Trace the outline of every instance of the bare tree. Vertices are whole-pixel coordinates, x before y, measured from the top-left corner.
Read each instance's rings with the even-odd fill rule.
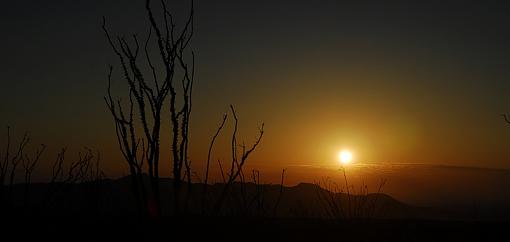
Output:
[[[18,146],[17,150],[14,154],[10,159],[10,180],[9,184],[11,187],[14,183],[15,178],[16,174],[16,169],[17,171],[18,166],[23,159],[26,146],[27,146],[30,141],[30,137],[29,137],[28,133],[25,133],[22,138]]]
[[[324,178],[319,181],[314,183],[316,186],[316,194],[320,204],[322,205],[323,211],[325,217],[330,218],[339,219],[347,217],[348,208],[344,208],[344,204],[342,202],[341,198],[338,193],[342,193],[343,191],[339,185],[335,182],[333,182],[328,178]]]
[[[130,91],[129,98],[130,103],[129,108],[128,115],[123,111],[123,107],[120,100],[114,101],[110,90],[111,78],[113,67],[110,66],[110,71],[108,77],[108,96],[105,100],[112,115],[114,120],[117,139],[121,152],[128,164],[131,176],[132,188],[134,193],[138,211],[140,215],[145,214],[147,207],[147,197],[142,176],[144,161],[147,155],[145,149],[140,150],[140,145],[144,148],[145,140],[140,144],[140,139],[136,137],[135,125],[133,119],[133,114],[134,110],[133,105],[133,91]]]
[[[227,118],[227,114],[224,114],[223,117],[222,121],[212,139],[209,147],[207,159],[204,183],[202,194],[202,213],[206,212],[205,211],[205,205],[207,196],[207,192],[209,175],[210,161],[213,148],[215,142],[218,136],[223,128]],[[220,166],[220,170],[222,171],[222,177],[224,177],[220,161],[218,161]]]
[[[47,145],[41,144],[41,147],[36,150],[34,155],[32,157],[28,155],[24,155],[22,159],[22,166],[24,170],[25,176],[25,184],[30,184],[33,171],[38,162],[39,161],[42,154],[45,150]]]
[[[57,154],[57,156],[52,166],[52,173],[49,185],[47,190],[44,196],[43,201],[41,205],[44,208],[48,208],[50,204],[53,200],[58,192],[62,187],[64,183],[64,171],[65,155],[67,151],[67,147],[63,147]]]
[[[68,184],[88,182],[95,181],[102,178],[102,172],[99,166],[100,156],[99,151],[94,152],[92,149],[85,147],[83,153],[82,151],[78,152],[78,159],[70,164],[68,171],[67,177],[62,182]],[[63,157],[63,153],[60,153],[58,156],[62,155],[62,158],[57,157],[57,166],[59,165],[60,161]],[[61,169],[60,167],[56,169]],[[65,150],[62,151],[65,152]]]
[[[26,208],[28,204],[29,198],[29,191],[33,172],[41,157],[46,148],[45,144],[41,144],[39,148],[37,148],[33,154],[28,154],[26,150],[30,142],[30,136],[26,131],[17,145],[12,141],[10,127],[7,127],[7,138],[4,152],[0,157],[0,202],[10,202],[14,201],[14,184],[16,181],[16,176],[20,167],[24,174],[23,204]],[[13,145],[15,147],[14,152],[10,151]],[[8,187],[8,194],[6,194],[6,187]],[[7,177],[9,182],[6,184]]]
[[[276,216],[277,214],[278,207],[281,201],[281,200],[283,194],[284,184],[284,180],[286,169],[282,169],[280,185],[280,190],[277,199],[273,208],[273,216]]]
[[[65,169],[67,147],[63,147],[57,154],[57,156],[52,166],[52,174],[45,193],[43,196],[40,206],[43,209],[48,209],[52,206],[56,206],[60,202],[65,202],[68,206],[72,203],[85,203],[82,201],[87,201],[86,204],[91,206],[100,203],[100,195],[102,179],[106,177],[100,166],[101,155],[99,151],[86,147],[82,150],[78,152],[78,156],[74,161],[70,162],[68,167]],[[69,195],[78,187],[77,201],[69,198],[77,198]]]
[[[231,145],[232,159],[230,163],[230,171],[226,175],[227,175],[225,179],[225,173],[224,174],[223,168],[220,168],[223,176],[225,180],[225,185],[219,197],[214,206],[213,212],[219,213],[222,208],[225,199],[227,195],[232,184],[239,178],[242,184],[244,184],[244,178],[243,168],[246,162],[250,155],[257,147],[259,145],[264,133],[264,124],[263,122],[259,130],[259,134],[254,143],[248,148],[244,143],[240,146],[241,150],[239,155],[239,147],[237,142],[238,119],[234,107],[230,105],[231,112],[234,120],[234,126],[231,141]]]
[[[64,175],[64,171],[63,167],[65,159],[65,154],[67,150],[67,147],[63,147],[57,155],[57,157],[54,162],[52,168],[52,176],[50,182],[50,184],[54,184],[55,182],[59,182],[63,180]]]
[[[383,207],[378,204],[378,199],[382,192],[382,189],[385,184],[386,184],[387,180],[388,179],[381,179],[379,183],[378,189],[374,201],[373,199],[368,210],[368,216],[371,217],[375,217],[379,211],[377,211],[377,205],[379,205],[379,207]]]
[[[33,156],[26,155],[26,154],[21,158],[22,162],[22,166],[24,170],[24,183],[25,181],[24,188],[24,202],[25,206],[27,205],[29,198],[29,190],[31,183],[31,178],[35,167],[39,161],[41,156],[45,150],[47,145],[41,144],[40,148],[38,148]]]
[[[159,181],[160,141],[163,108],[168,104],[170,116],[171,134],[171,145],[173,169],[175,211],[179,210],[179,197],[181,184],[184,178],[191,183],[191,163],[188,158],[189,130],[189,123],[192,105],[191,100],[194,77],[194,54],[187,51],[193,35],[193,22],[194,10],[192,2],[189,17],[181,31],[176,26],[173,15],[169,12],[165,0],[160,2],[162,10],[162,25],[157,19],[152,9],[150,0],[145,0],[145,7],[150,24],[148,34],[143,47],[144,57],[140,57],[140,43],[136,34],[132,36],[131,44],[125,37],[112,37],[107,29],[104,20],[102,28],[112,49],[120,61],[123,76],[129,88],[129,101],[127,113],[120,100],[112,97],[111,90],[112,66],[108,76],[108,93],[105,100],[114,120],[119,147],[129,166],[136,198],[143,201],[141,206],[146,206],[144,195],[144,184],[142,179],[143,165],[147,163],[147,171],[150,181],[154,204],[157,214],[161,214]],[[155,43],[158,55],[158,65],[152,60],[149,49],[149,43]],[[143,72],[140,62],[142,58],[149,67],[149,74]],[[139,116],[139,121],[135,124],[134,113]],[[164,70],[157,70],[157,66],[162,66]],[[191,58],[191,64],[187,63],[187,58]],[[148,78],[152,78],[152,82],[148,82]],[[152,39],[153,32],[156,36]]]

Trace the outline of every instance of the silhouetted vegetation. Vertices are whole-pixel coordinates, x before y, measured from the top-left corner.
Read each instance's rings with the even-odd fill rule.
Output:
[[[51,166],[51,177],[47,183],[31,183],[30,175],[35,171],[46,146],[35,147],[34,152],[28,152],[31,148],[29,135],[23,135],[21,139],[12,138],[9,131],[6,146],[0,157],[2,161],[2,169],[11,171],[15,163],[12,158],[21,159],[22,169],[14,173],[12,179],[16,180],[16,173],[23,173],[22,182],[2,185],[2,208],[3,218],[18,222],[20,215],[33,217],[22,227],[39,230],[38,239],[50,237],[47,231],[72,236],[77,233],[86,233],[80,239],[96,240],[95,236],[104,233],[114,239],[146,241],[181,237],[193,240],[200,240],[245,238],[244,241],[277,240],[309,241],[314,240],[335,241],[339,239],[353,241],[389,240],[394,241],[426,241],[430,240],[449,241],[453,238],[469,241],[506,238],[497,228],[502,223],[478,222],[469,220],[469,215],[454,213],[438,209],[406,205],[384,194],[380,193],[385,181],[381,181],[377,193],[369,193],[366,186],[360,187],[358,192],[346,181],[345,187],[326,178],[314,185],[303,183],[293,187],[284,186],[285,170],[281,171],[281,183],[276,185],[262,183],[258,170],[252,170],[249,176],[242,170],[243,157],[247,157],[248,151],[257,146],[258,140],[249,148],[242,148],[239,160],[231,160],[237,168],[225,172],[225,183],[188,183],[182,188],[186,198],[186,213],[175,219],[173,211],[172,192],[174,180],[169,178],[160,178],[162,218],[156,220],[138,219],[138,202],[132,195],[131,175],[114,180],[106,178],[100,167],[100,152],[87,148],[82,149],[75,158],[68,159],[67,148],[59,149]],[[127,226],[140,229],[131,232],[129,237],[119,231]],[[141,180],[147,187],[152,179],[146,174],[140,174]],[[228,237],[216,231],[229,227]],[[259,231],[249,237],[241,237],[253,230]],[[51,221],[41,222],[38,218],[51,217]],[[227,120],[224,115],[219,131]],[[97,228],[94,232],[84,232],[89,228]],[[21,229],[21,227],[12,227],[11,232]],[[217,210],[212,210],[210,206],[219,206]],[[234,179],[237,173],[243,179]],[[35,234],[22,234],[27,238]],[[236,117],[233,107],[231,116]],[[234,129],[232,138],[236,138]],[[199,230],[204,233],[192,233]],[[261,129],[258,141],[262,135]],[[9,164],[7,169],[3,164]]]
[[[129,175],[115,179],[107,177],[101,167],[101,152],[84,146],[73,158],[66,147],[59,149],[56,155],[49,154],[45,144],[34,145],[29,134],[13,135],[10,127],[6,128],[5,141],[0,152],[0,211],[5,219],[32,216],[42,218],[58,218],[59,222],[37,225],[45,229],[55,225],[61,233],[90,233],[89,225],[98,226],[101,231],[113,224],[109,231],[115,241],[121,238],[144,240],[178,239],[182,235],[187,240],[215,240],[209,235],[223,229],[228,233],[219,240],[253,241],[268,240],[300,241],[377,240],[400,241],[458,240],[462,241],[509,238],[494,231],[493,222],[474,221],[470,214],[429,207],[414,206],[401,202],[381,192],[387,180],[381,180],[376,192],[369,192],[368,185],[355,186],[349,183],[346,173],[342,168],[343,181],[339,183],[326,178],[312,184],[304,182],[294,186],[284,186],[288,170],[282,169],[279,184],[268,184],[263,181],[259,170],[246,168],[248,160],[261,144],[265,131],[262,123],[254,140],[247,144],[240,139],[238,114],[232,104],[223,116],[209,143],[206,160],[192,162],[189,156],[193,87],[195,80],[195,55],[191,47],[194,30],[194,6],[192,0],[186,20],[180,25],[164,0],[158,2],[159,10],[155,11],[151,0],[145,0],[145,11],[149,27],[144,37],[134,33],[130,38],[110,33],[105,16],[101,26],[107,41],[119,63],[120,74],[116,76],[112,64],[108,68],[106,93],[104,100],[113,121],[118,148],[129,170]],[[217,138],[227,134],[230,142],[228,160],[212,161]],[[46,182],[33,182],[33,174],[45,159],[51,174]],[[211,183],[211,168],[217,164],[222,182]],[[193,164],[204,162],[205,173],[193,179],[195,172]],[[160,169],[171,170],[171,177],[160,177]],[[167,148],[161,145],[165,133],[169,135]],[[170,157],[161,157],[162,149],[170,150]],[[169,161],[170,167],[160,167],[163,161]],[[121,86],[121,94],[115,94],[115,87]],[[443,238],[436,237],[438,233],[447,233]],[[196,233],[186,233],[186,229],[193,229]],[[121,79],[120,85],[114,85],[116,79]],[[510,120],[503,114],[505,121],[510,125]],[[165,123],[169,124],[168,130],[164,130]]]
[[[152,9],[151,2],[147,0],[145,6],[150,25],[149,31],[143,46],[145,63],[150,67],[150,74],[144,74],[139,62],[140,45],[137,35],[133,35],[132,45],[123,37],[111,38],[103,18],[103,29],[110,45],[117,56],[121,65],[124,78],[129,88],[128,96],[129,100],[128,109],[124,108],[120,100],[113,100],[110,86],[113,68],[111,66],[108,78],[108,94],[105,100],[114,120],[117,137],[122,153],[130,168],[134,192],[141,215],[146,212],[149,207],[154,208],[155,215],[161,215],[161,207],[159,183],[159,173],[161,124],[166,121],[162,118],[164,107],[168,107],[170,112],[171,144],[174,186],[173,190],[174,211],[181,211],[181,186],[183,180],[191,183],[191,162],[188,158],[189,124],[192,105],[191,103],[195,68],[193,51],[189,54],[187,49],[193,35],[193,18],[194,14],[193,3],[191,5],[189,17],[182,30],[178,30],[172,14],[168,11],[165,1],[161,1],[163,24],[158,22]],[[149,175],[151,188],[149,193],[146,188],[141,176],[144,171]],[[150,47],[153,42],[157,47],[158,57],[155,64],[151,56]],[[139,116],[139,122],[135,122],[134,115]],[[188,54],[191,58],[191,65],[187,60]],[[177,84],[178,75],[183,75]],[[180,93],[176,88],[181,84]],[[155,66],[163,66],[159,71]],[[152,196],[147,199],[147,193]],[[180,105],[178,99],[183,100]],[[152,82],[147,81],[152,78]]]
[[[107,96],[105,100],[115,123],[115,129],[120,149],[130,169],[133,191],[141,214],[147,214],[150,208],[155,208],[154,215],[162,215],[159,170],[160,152],[161,123],[167,121],[162,116],[163,107],[169,108],[170,138],[173,187],[172,201],[174,214],[186,213],[192,188],[192,173],[191,162],[188,157],[189,135],[189,123],[192,105],[192,96],[195,68],[193,51],[188,51],[193,33],[193,22],[194,10],[192,2],[188,18],[183,28],[179,29],[174,21],[174,16],[168,10],[165,2],[161,0],[162,16],[162,23],[158,22],[152,9],[150,1],[146,1],[146,10],[150,25],[144,46],[144,61],[150,68],[150,74],[143,74],[139,58],[140,46],[137,35],[133,35],[131,43],[123,37],[111,37],[104,19],[102,28],[113,51],[119,59],[123,76],[128,87],[129,103],[123,104],[120,99],[115,99],[112,95],[111,87],[113,67],[109,67]],[[248,158],[260,142],[263,135],[263,124],[260,130],[260,135],[253,145],[248,147],[243,144],[239,147],[237,133],[238,121],[234,107],[230,106],[234,127],[231,141],[232,159],[226,171],[220,168],[225,180],[225,187],[216,201],[209,201],[207,188],[202,189],[202,201],[203,213],[214,214],[220,211],[232,183],[239,179],[243,185],[246,177],[242,169]],[[228,117],[225,115],[222,123],[211,142],[204,181],[207,185],[209,178],[210,157],[214,142]],[[154,64],[149,48],[152,43],[156,44],[158,64]],[[147,173],[150,181],[150,191],[146,188],[142,178],[142,173]],[[248,202],[243,196],[243,203],[246,207]],[[156,66],[162,66],[163,71],[157,70]],[[187,184],[187,188],[183,189],[183,183]],[[151,39],[153,33],[155,33],[155,38]],[[211,206],[206,205],[210,202]]]

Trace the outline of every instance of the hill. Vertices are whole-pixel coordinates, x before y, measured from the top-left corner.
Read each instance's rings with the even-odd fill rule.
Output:
[[[222,193],[225,188],[225,184],[221,183],[206,185],[199,183],[192,183],[183,185],[183,196],[186,214],[194,215],[261,217],[328,219],[469,219],[469,215],[452,212],[437,208],[413,206],[399,201],[386,194],[376,193],[355,194],[355,192],[332,192],[317,184],[301,183],[295,186],[285,186],[266,184],[244,183],[233,183],[226,193],[224,201],[221,206],[217,204]],[[13,214],[41,215],[120,216],[136,214],[135,201],[133,196],[129,177],[124,177],[117,179],[107,179],[91,182],[73,184],[53,183],[37,183],[29,185],[19,184],[4,188],[7,195],[4,200],[7,205],[7,213]],[[162,211],[164,215],[173,215],[172,203],[173,185],[172,179],[162,178],[160,185]],[[148,176],[144,180],[148,185]]]

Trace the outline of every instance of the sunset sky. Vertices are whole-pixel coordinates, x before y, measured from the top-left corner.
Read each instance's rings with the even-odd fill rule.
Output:
[[[260,146],[251,158],[250,163],[275,170],[293,166],[338,167],[337,154],[342,148],[351,150],[357,163],[383,164],[394,163],[510,168],[510,125],[505,124],[501,114],[510,112],[510,85],[508,70],[510,66],[510,4],[503,1],[470,3],[462,1],[422,1],[416,4],[405,1],[259,1],[196,0],[195,34],[192,45],[197,57],[197,77],[195,85],[191,130],[191,158],[198,166],[207,156],[208,144],[230,103],[237,108],[240,124],[240,137],[248,143],[254,142],[260,123],[265,122],[265,135]],[[101,29],[101,18],[105,15],[112,33],[128,36],[133,33],[146,34],[148,25],[143,0],[120,1],[43,1],[7,1],[1,6],[0,75],[0,126],[10,125],[19,136],[25,130],[32,132],[34,143],[47,143],[50,149],[45,158],[53,162],[54,151],[66,144],[75,150],[83,146],[96,147],[102,151],[105,171],[113,176],[127,173],[115,140],[114,126],[103,99],[106,92],[108,65],[118,66],[118,61],[113,54]],[[230,124],[225,130],[215,152],[215,159],[228,159]],[[173,10],[180,16],[185,16],[188,4],[183,0]],[[168,142],[163,140],[163,159],[168,164]],[[115,76],[114,88],[122,85],[122,76]],[[162,172],[169,175],[169,165]],[[170,132],[166,123],[164,132]]]

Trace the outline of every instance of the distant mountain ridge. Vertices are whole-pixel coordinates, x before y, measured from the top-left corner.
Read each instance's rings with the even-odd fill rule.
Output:
[[[306,183],[301,183],[295,186],[286,186],[235,182],[230,188],[226,199],[220,211],[214,211],[214,205],[226,184],[220,183],[207,185],[207,195],[203,198],[204,184],[199,183],[183,184],[184,190],[191,189],[186,204],[186,211],[191,214],[207,214],[212,215],[299,218],[329,218],[338,219],[361,218],[422,219],[467,219],[468,216],[436,208],[412,206],[401,202],[386,194],[380,193],[371,193],[359,195],[344,192],[336,193],[327,190],[316,184]],[[12,207],[9,212],[48,215],[68,214],[85,215],[89,214],[107,215],[126,215],[136,213],[135,202],[131,189],[131,182],[130,177],[123,177],[116,179],[106,179],[98,181],[78,184],[59,184],[37,183],[30,185],[25,196],[25,184],[17,184],[10,187],[5,187],[6,191],[10,191],[11,197],[6,200]],[[173,180],[169,178],[160,178],[161,201],[163,214],[172,215],[172,202]],[[144,180],[148,184],[148,177],[144,175]]]

